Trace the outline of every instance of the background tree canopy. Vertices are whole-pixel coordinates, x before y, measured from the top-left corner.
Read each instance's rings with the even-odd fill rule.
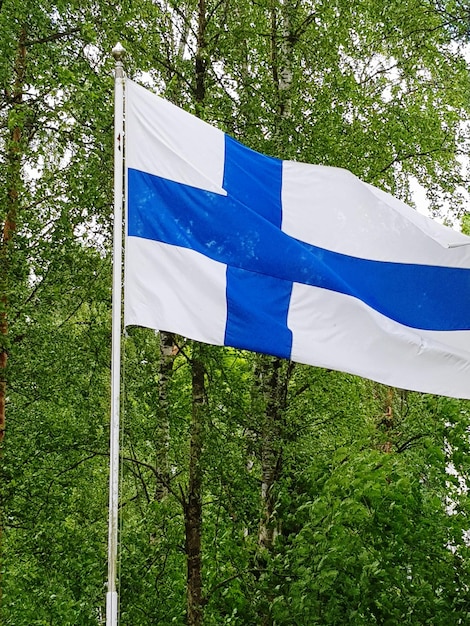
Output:
[[[280,157],[347,168],[364,179],[412,203],[411,180],[424,186],[432,210],[468,224],[465,204],[468,181],[470,78],[468,59],[470,11],[464,0],[168,0],[128,2],[0,0],[0,226],[0,434],[4,435],[1,460],[2,624],[14,626],[103,624],[106,572],[112,214],[113,47],[119,40],[127,50],[127,74],[261,152]],[[120,553],[121,623],[130,626],[155,624],[256,625],[455,625],[469,623],[468,485],[470,403],[397,390],[351,376],[229,349],[195,345],[183,339],[132,327],[125,338]]]

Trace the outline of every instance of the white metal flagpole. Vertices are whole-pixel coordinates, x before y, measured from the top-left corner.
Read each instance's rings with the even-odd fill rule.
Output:
[[[119,42],[111,52],[116,60],[115,71],[114,132],[114,214],[113,237],[113,280],[112,303],[112,346],[111,369],[111,395],[109,497],[108,556],[108,582],[106,598],[106,626],[118,626],[118,595],[116,586],[117,578],[118,543],[118,514],[119,480],[120,390],[121,351],[122,271],[123,164],[124,94],[124,74],[122,61],[125,51]]]

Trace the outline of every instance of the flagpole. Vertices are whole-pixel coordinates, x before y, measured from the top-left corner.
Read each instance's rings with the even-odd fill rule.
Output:
[[[114,137],[114,214],[113,237],[113,273],[112,308],[112,344],[111,367],[111,406],[110,429],[109,510],[108,539],[108,579],[106,599],[106,626],[118,626],[117,564],[118,556],[118,520],[119,476],[120,394],[121,333],[122,287],[122,243],[123,191],[123,136],[124,114],[124,74],[122,61],[125,51],[119,42],[112,51],[115,62]]]

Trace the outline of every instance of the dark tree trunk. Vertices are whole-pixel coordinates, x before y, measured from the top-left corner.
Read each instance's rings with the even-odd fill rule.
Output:
[[[19,209],[22,183],[21,170],[23,134],[20,122],[15,122],[10,133],[6,152],[6,165],[7,169],[6,182],[7,197],[0,246],[0,445],[3,444],[6,426],[7,367],[8,357],[8,319],[9,297],[9,276],[11,268],[11,254]],[[18,113],[23,103],[23,90],[25,81],[26,61],[26,31],[23,27],[20,34],[14,71],[15,75],[13,86],[11,93],[7,93],[7,100],[12,119],[22,119]],[[0,510],[0,553],[1,549],[3,530],[3,510]],[[0,606],[1,608],[3,586],[0,572]]]
[[[158,405],[156,429],[155,434],[156,456],[155,460],[156,470],[156,474],[161,478],[157,483],[156,493],[155,496],[158,501],[162,500],[168,493],[168,486],[170,478],[169,462],[168,455],[170,440],[170,415],[169,384],[171,379],[176,352],[176,348],[173,341],[173,334],[161,331],[160,334],[160,360],[158,390]]]
[[[204,368],[202,356],[203,352],[202,347],[194,341],[193,345],[192,372],[192,406],[188,493],[185,505],[185,543],[187,558],[187,626],[201,626],[203,622],[202,558],[201,548],[202,528],[202,489],[203,479],[202,456],[204,437],[204,418],[206,407]],[[206,13],[205,0],[198,0],[197,47],[195,61],[195,90],[196,112],[199,117],[203,117],[203,106],[206,93],[206,78],[207,70]]]
[[[7,389],[6,372],[8,357],[8,321],[10,257],[19,209],[21,182],[22,136],[22,129],[19,123],[15,123],[10,133],[6,154],[7,168],[7,203],[2,230],[2,236],[0,251],[0,442],[3,441],[6,424],[6,393]],[[15,78],[12,91],[8,96],[10,111],[13,117],[22,118],[17,114],[23,103],[23,89],[25,80],[26,60],[26,30],[22,29],[19,40],[17,57],[15,64]]]
[[[196,353],[192,362],[192,409],[188,493],[185,505],[185,518],[187,569],[187,620],[188,626],[200,626],[203,622],[202,566],[201,549],[202,523],[202,481],[203,475],[201,461],[203,447],[204,431],[203,423],[206,407],[204,377],[204,369],[198,346],[194,345]]]

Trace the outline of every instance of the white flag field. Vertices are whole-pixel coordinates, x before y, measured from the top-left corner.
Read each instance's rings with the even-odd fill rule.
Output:
[[[198,341],[266,353],[299,362],[355,374],[398,388],[470,399],[470,238],[423,216],[393,196],[363,182],[346,170],[281,160],[256,153],[219,130],[126,79],[126,205],[124,323],[176,333]]]

